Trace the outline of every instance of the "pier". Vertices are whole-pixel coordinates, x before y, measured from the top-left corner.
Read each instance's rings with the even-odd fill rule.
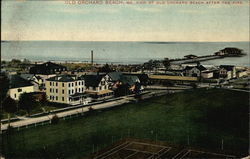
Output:
[[[224,58],[229,57],[241,57],[245,55],[245,53],[243,53],[243,50],[236,48],[226,48],[221,50],[217,52],[216,52],[212,55],[199,56],[193,55],[192,54],[184,56],[184,58],[172,59],[169,60],[170,63],[175,64],[183,64],[194,63],[198,62],[211,60]]]

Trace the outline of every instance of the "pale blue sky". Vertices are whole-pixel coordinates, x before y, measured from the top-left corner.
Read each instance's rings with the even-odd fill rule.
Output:
[[[134,4],[130,5],[69,5],[64,3],[64,1],[30,1],[20,2],[3,0],[2,5],[2,31],[1,35],[3,40],[58,40],[81,41],[249,41],[249,11],[248,0],[240,0],[244,3],[240,5],[228,5],[224,4],[208,5],[138,5]]]

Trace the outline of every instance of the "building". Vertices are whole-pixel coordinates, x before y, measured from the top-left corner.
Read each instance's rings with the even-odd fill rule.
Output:
[[[34,89],[37,93],[37,91],[41,91],[45,90],[44,80],[38,75],[30,74],[20,74],[20,77],[31,82],[34,86]]]
[[[236,67],[232,65],[220,65],[219,68],[219,75],[222,79],[223,78],[229,79],[236,78]]]
[[[219,52],[215,52],[214,55],[220,56],[224,56],[226,54],[224,52],[218,51]]]
[[[144,88],[141,86],[139,78],[135,75],[123,75],[120,80],[123,85],[128,85],[130,91],[134,93],[137,85],[138,83],[139,89],[141,92]]]
[[[80,77],[79,77],[72,75],[61,75],[53,77],[52,77],[46,80],[45,87],[46,85],[46,94],[50,102],[54,102],[68,104],[72,105],[81,104],[87,104],[91,100],[85,92],[85,80]]]
[[[112,97],[114,94],[114,92],[108,88],[110,88],[110,81],[112,81],[109,75],[105,74],[101,74],[97,73],[98,74],[86,75],[82,75],[81,78],[84,79],[85,82],[86,92],[88,94],[92,97],[96,99],[100,99]]]
[[[34,88],[33,84],[29,81],[22,78],[18,75],[10,75],[9,78],[9,86],[8,95],[15,100],[19,100],[20,95],[24,93],[27,93],[34,92]]]
[[[67,71],[67,68],[64,66],[50,62],[46,62],[46,63],[36,65],[30,68],[30,69],[29,73],[32,74],[50,75],[55,74],[59,74],[63,72]]]
[[[128,75],[137,76],[139,79],[140,84],[144,86],[147,86],[150,82],[148,75],[144,73],[140,73],[132,74],[125,73],[124,75]]]
[[[198,56],[191,54],[184,56],[185,58],[190,59],[194,59],[198,57]]]
[[[236,48],[232,47],[229,47],[225,48],[219,51],[220,52],[225,54],[226,55],[241,55],[243,50]]]
[[[184,74],[185,76],[196,77],[200,77],[202,72],[208,70],[203,66],[198,64],[197,66],[186,66],[184,70]]]
[[[214,72],[214,70],[207,70],[209,71],[205,71],[201,72],[201,77],[205,79],[213,78]]]
[[[117,89],[120,84],[121,86],[121,81],[120,80],[122,75],[123,77],[123,73],[119,72],[111,72],[106,75],[108,75],[110,79],[109,84],[110,89],[113,90]]]
[[[236,77],[239,78],[248,76],[247,70],[237,70],[236,73]]]

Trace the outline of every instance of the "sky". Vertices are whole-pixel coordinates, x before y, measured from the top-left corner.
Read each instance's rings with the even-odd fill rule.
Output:
[[[77,4],[83,1],[76,1],[76,4],[65,4],[69,1],[61,1],[21,0],[17,1],[13,0],[2,0],[2,5],[1,14],[2,22],[1,40],[8,40],[22,41],[37,40],[74,41],[192,41],[196,42],[209,41],[213,41],[218,42],[223,41],[249,41],[249,0],[238,0],[243,4],[232,4],[234,0],[227,0],[219,1],[221,4],[155,4],[139,4],[105,4]],[[165,2],[175,2],[178,0],[165,0]],[[222,2],[230,2],[231,4],[222,4]],[[188,0],[182,0],[188,2]]]

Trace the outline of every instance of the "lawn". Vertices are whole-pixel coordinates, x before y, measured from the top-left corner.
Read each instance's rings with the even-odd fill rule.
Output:
[[[105,147],[122,138],[126,137],[130,137],[163,141],[184,145],[189,144],[191,146],[205,148],[209,150],[216,151],[221,148],[221,141],[223,140],[223,146],[225,151],[242,156],[248,154],[248,120],[249,94],[244,92],[240,92],[216,89],[207,90],[203,89],[199,89],[190,91],[158,97],[136,103],[127,104],[116,108],[95,112],[82,117],[70,120],[62,121],[55,125],[50,125],[27,129],[17,132],[13,132],[8,135],[6,134],[2,135],[3,147],[3,154],[10,157],[17,157],[21,158],[25,157],[56,158],[78,158],[86,156],[93,152]]]

